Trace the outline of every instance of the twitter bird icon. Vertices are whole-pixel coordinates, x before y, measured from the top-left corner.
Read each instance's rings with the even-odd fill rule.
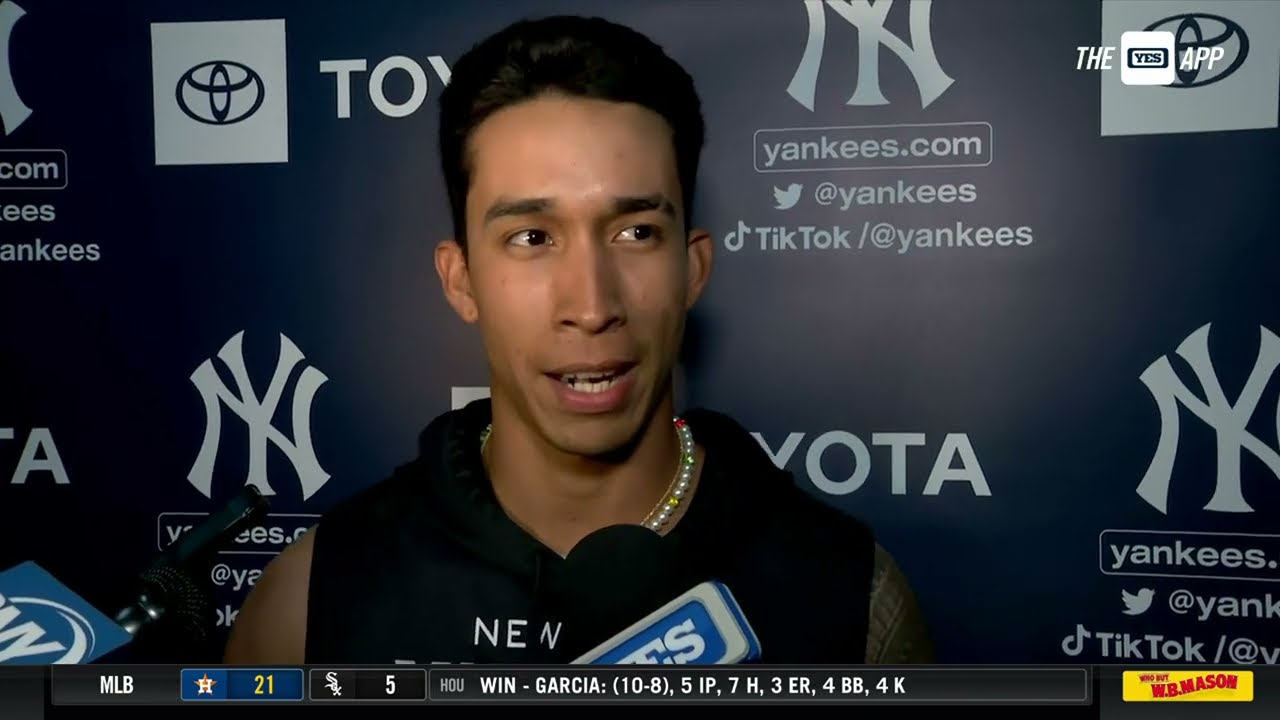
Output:
[[[797,183],[792,183],[785,189],[780,189],[775,186],[773,190],[775,202],[775,208],[781,210],[789,209],[796,205],[800,198],[800,195],[803,188],[801,184]]]
[[[1154,589],[1142,588],[1135,594],[1122,590],[1122,600],[1125,606],[1124,614],[1134,616],[1144,614],[1150,607],[1154,597]]]

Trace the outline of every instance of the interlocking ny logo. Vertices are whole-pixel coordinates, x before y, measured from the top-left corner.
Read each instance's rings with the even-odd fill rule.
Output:
[[[17,93],[15,82],[11,73],[10,44],[13,31],[17,23],[26,13],[22,8],[10,0],[0,0],[0,122],[5,134],[12,134],[33,112],[25,104]]]
[[[1167,357],[1162,357],[1150,365],[1140,377],[1156,401],[1161,423],[1161,432],[1151,464],[1137,489],[1137,494],[1162,513],[1166,513],[1172,473],[1179,442],[1179,402],[1198,418],[1215,430],[1217,439],[1217,477],[1214,493],[1203,509],[1218,512],[1248,513],[1254,510],[1243,498],[1240,469],[1242,449],[1247,449],[1260,460],[1280,479],[1280,454],[1246,429],[1268,384],[1280,363],[1280,338],[1263,326],[1257,360],[1234,406],[1227,400],[1211,361],[1208,345],[1210,325],[1206,324],[1187,337],[1176,351],[1191,367],[1204,393],[1201,399],[1178,378]],[[1280,407],[1276,408],[1277,432],[1280,436]]]
[[[207,497],[212,497],[212,479],[222,431],[220,401],[247,424],[249,436],[249,459],[246,485],[255,485],[264,495],[275,495],[267,479],[266,461],[269,441],[285,453],[298,475],[304,501],[308,499],[326,483],[330,476],[321,466],[315,454],[311,436],[310,413],[317,391],[328,379],[321,371],[309,366],[304,369],[294,385],[291,419],[294,437],[291,441],[271,423],[295,367],[305,356],[287,336],[280,334],[280,354],[268,388],[261,400],[257,397],[248,376],[242,347],[243,331],[234,336],[222,347],[217,356],[230,371],[237,387],[233,392],[220,378],[211,359],[201,364],[190,377],[203,398],[206,415],[206,428],[201,448],[187,479]]]
[[[889,102],[881,92],[879,67],[880,47],[887,48],[899,57],[911,73],[921,98],[922,107],[927,107],[947,90],[954,81],[939,65],[932,43],[930,30],[932,0],[909,0],[909,16],[910,46],[883,26],[895,0],[879,0],[873,4],[870,0],[826,0],[825,4],[858,31],[858,57],[855,89],[846,104],[853,106],[885,105]],[[813,111],[817,80],[825,50],[826,38],[826,14],[823,0],[805,0],[809,29],[808,37],[801,60],[786,91],[808,110]]]

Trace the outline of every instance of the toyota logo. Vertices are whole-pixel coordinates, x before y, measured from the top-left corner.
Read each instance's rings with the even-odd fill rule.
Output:
[[[227,125],[240,122],[252,116],[264,104],[265,90],[263,80],[254,70],[240,63],[224,60],[204,62],[192,68],[182,75],[177,84],[176,91],[177,103],[182,112],[195,121],[212,125]]]
[[[1175,50],[1174,54],[1177,80],[1168,87],[1179,88],[1193,88],[1215,83],[1233,74],[1243,63],[1248,55],[1249,41],[1242,27],[1233,21],[1221,16],[1199,13],[1192,13],[1164,18],[1146,27],[1146,31],[1163,30],[1173,32],[1175,39]],[[1175,60],[1184,56],[1186,51],[1201,48],[1211,48],[1227,44],[1234,39],[1237,45],[1233,59],[1231,53],[1232,47],[1225,47],[1227,58],[1232,58],[1228,65],[1211,68],[1212,74],[1201,78],[1201,68],[1184,68]],[[1212,33],[1206,38],[1206,30]]]

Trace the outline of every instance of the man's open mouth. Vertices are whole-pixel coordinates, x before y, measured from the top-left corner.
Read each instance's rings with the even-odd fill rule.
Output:
[[[618,383],[635,365],[627,364],[603,370],[579,371],[549,374],[555,379],[567,385],[576,392],[588,394],[596,394],[605,392]]]

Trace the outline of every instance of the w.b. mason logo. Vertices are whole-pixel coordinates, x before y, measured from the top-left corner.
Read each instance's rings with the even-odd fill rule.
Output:
[[[271,423],[294,369],[305,356],[287,336],[280,334],[280,351],[276,367],[265,393],[260,399],[255,393],[246,368],[242,345],[243,331],[234,336],[222,347],[217,356],[229,370],[236,386],[232,391],[219,376],[211,359],[205,361],[189,377],[202,397],[206,414],[206,427],[200,451],[188,475],[189,482],[207,497],[211,498],[213,477],[222,431],[222,406],[228,408],[247,424],[249,443],[247,485],[253,485],[266,496],[276,494],[267,479],[268,441],[284,452],[296,471],[305,501],[315,494],[330,478],[317,459],[311,437],[311,408],[318,390],[329,378],[312,366],[305,367],[294,385],[291,420],[294,437],[291,441]]]
[[[846,104],[852,106],[868,106],[889,104],[880,87],[880,50],[882,46],[897,55],[911,73],[921,98],[921,107],[928,107],[955,82],[940,66],[933,48],[930,25],[931,21],[932,0],[908,0],[910,45],[885,28],[886,19],[895,4],[894,0],[824,0],[805,0],[809,31],[803,54],[787,90],[788,94],[807,109],[813,111],[817,80],[826,47],[826,7],[830,7],[836,14],[854,27],[858,34],[857,76],[853,92]]]
[[[1176,351],[1191,367],[1204,393],[1204,398],[1199,397],[1179,379],[1167,357],[1162,357],[1150,365],[1140,377],[1156,401],[1161,423],[1161,431],[1153,459],[1137,490],[1137,494],[1161,513],[1167,513],[1170,484],[1180,438],[1179,402],[1217,433],[1217,476],[1214,493],[1203,509],[1216,512],[1249,513],[1255,510],[1243,497],[1241,478],[1242,450],[1247,450],[1265,464],[1280,481],[1280,454],[1246,429],[1280,362],[1280,338],[1265,327],[1260,328],[1261,339],[1257,360],[1234,406],[1227,400],[1210,358],[1208,343],[1210,325],[1206,324],[1185,339]],[[1280,437],[1280,407],[1276,408],[1277,437]]]

